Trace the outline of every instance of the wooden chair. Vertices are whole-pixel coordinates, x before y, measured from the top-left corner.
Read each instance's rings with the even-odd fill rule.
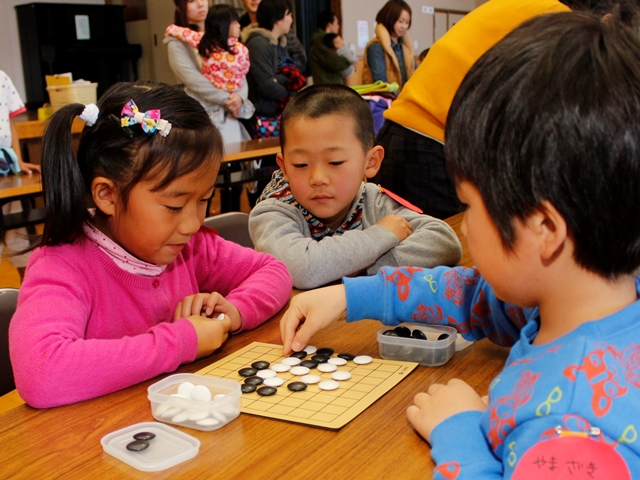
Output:
[[[249,214],[242,212],[228,212],[206,218],[204,221],[204,225],[217,231],[222,238],[232,241],[246,247],[255,248],[249,235],[248,224]]]
[[[15,389],[13,373],[9,355],[8,335],[9,325],[12,317],[16,309],[19,290],[14,288],[0,288],[0,396],[5,394]]]

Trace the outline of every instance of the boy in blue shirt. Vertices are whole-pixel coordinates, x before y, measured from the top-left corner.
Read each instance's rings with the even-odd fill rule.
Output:
[[[640,447],[637,411],[640,404],[640,282],[634,275],[640,265],[640,40],[636,29],[626,28],[614,17],[603,20],[586,14],[558,13],[535,18],[513,31],[480,59],[465,78],[452,104],[446,127],[446,155],[461,201],[468,206],[462,226],[476,268],[384,268],[377,276],[344,280],[342,285],[297,295],[283,318],[281,328],[285,352],[302,349],[314,332],[344,316],[349,321],[372,317],[392,326],[404,321],[454,325],[468,340],[486,337],[501,345],[513,345],[504,370],[492,383],[487,401],[461,379],[430,386],[426,392],[417,394],[406,414],[417,431],[430,443],[436,467],[433,478],[586,478],[629,479],[640,475]]]

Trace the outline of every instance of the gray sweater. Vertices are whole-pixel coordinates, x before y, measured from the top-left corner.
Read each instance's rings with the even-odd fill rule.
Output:
[[[416,213],[402,206],[380,190],[376,184],[364,183],[355,199],[360,199],[362,188],[366,189],[361,228],[325,237],[319,241],[312,238],[308,224],[299,208],[273,198],[268,198],[258,203],[251,211],[249,221],[250,236],[257,250],[270,254],[286,264],[293,279],[293,286],[300,289],[315,288],[348,276],[362,274],[373,275],[383,266],[402,266],[431,267],[439,265],[455,265],[461,257],[461,245],[455,233],[449,225],[439,219]],[[411,223],[413,233],[401,243],[390,230],[374,224],[390,213],[401,216]],[[352,211],[358,202],[353,201]]]

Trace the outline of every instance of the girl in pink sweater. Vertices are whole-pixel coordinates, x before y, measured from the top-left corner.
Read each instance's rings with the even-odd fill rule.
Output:
[[[41,408],[67,404],[107,394],[177,369],[181,365],[213,353],[227,338],[229,333],[254,328],[278,312],[290,297],[291,279],[285,266],[272,257],[221,239],[214,231],[202,226],[222,158],[222,140],[201,105],[178,88],[158,85],[121,83],[108,90],[96,105],[71,104],[54,114],[43,141],[42,177],[47,213],[41,245],[31,256],[9,333],[11,359],[18,393],[31,406]],[[73,154],[70,128],[76,114],[86,122],[77,153]]]

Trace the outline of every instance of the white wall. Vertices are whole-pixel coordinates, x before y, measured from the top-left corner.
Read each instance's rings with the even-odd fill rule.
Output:
[[[487,0],[406,0],[412,10],[412,25],[409,33],[412,39],[417,42],[416,55],[432,45],[434,36],[434,23],[436,38],[440,36],[447,28],[442,30],[441,25],[447,20],[442,14],[433,15],[422,13],[422,7],[427,6],[439,9],[456,10],[467,12],[472,10],[478,5],[483,4]],[[368,39],[374,37],[375,20],[376,14],[387,0],[366,0],[366,8],[363,8],[363,0],[342,0],[342,29],[346,44],[353,43],[356,47],[356,54],[363,55],[363,49],[358,44],[358,21],[367,21]],[[462,16],[452,16],[449,23],[457,21]]]
[[[15,85],[23,100],[26,99],[26,93],[24,81],[17,18],[15,6],[32,3],[27,0],[0,0],[0,69],[6,72],[10,77]],[[96,4],[105,4],[105,0],[38,0],[38,3],[73,3]]]

